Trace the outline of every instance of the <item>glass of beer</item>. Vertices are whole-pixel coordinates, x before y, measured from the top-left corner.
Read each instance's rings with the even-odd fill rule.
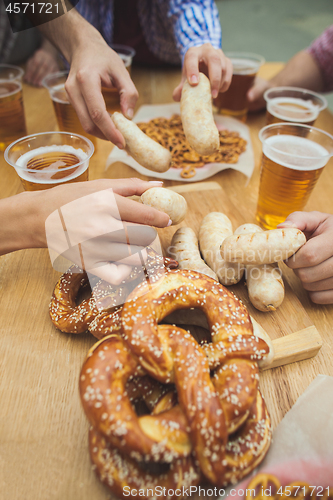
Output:
[[[327,107],[327,102],[324,97],[314,92],[305,89],[293,87],[276,87],[268,90],[263,94],[266,101],[266,120],[267,124],[285,122],[302,123],[310,126],[313,125],[320,112]]]
[[[0,79],[3,80],[17,80],[21,82],[24,74],[24,70],[20,67],[8,64],[0,64]]]
[[[96,137],[85,132],[74,108],[69,101],[68,95],[65,89],[65,85],[68,75],[68,71],[59,71],[61,72],[54,73],[47,76],[43,79],[43,86],[48,89],[53,105],[55,112],[58,125],[60,131],[73,132],[87,137],[96,146]]]
[[[94,151],[94,147],[91,141],[87,138],[77,134],[62,132],[45,132],[24,137],[8,146],[5,152],[5,159],[7,163],[14,167],[21,180],[23,186],[26,191],[31,191],[42,190],[54,187],[61,184],[84,181],[88,180],[88,173],[89,161]]]
[[[274,229],[279,223],[283,222],[291,212],[303,210],[314,187],[327,162],[333,154],[333,136],[319,129],[305,125],[293,123],[280,123],[269,125],[260,130],[259,137],[262,143],[262,159],[258,201],[256,219],[265,229]]]
[[[120,96],[118,90],[114,87],[106,87],[102,86],[102,92],[108,113],[112,114],[113,112],[117,111],[121,112],[120,105]],[[135,55],[135,50],[130,47],[123,45],[114,44],[110,46],[120,57],[129,73],[131,73],[132,60]]]
[[[217,97],[213,102],[218,109],[219,113],[233,117],[245,122],[247,117],[248,108],[247,93],[252,86],[256,75],[260,67],[265,61],[263,57],[257,54],[241,52],[230,52],[225,55],[230,58],[233,65],[233,74],[231,83],[229,89],[225,92],[219,93]]]
[[[19,138],[27,134],[24,110],[22,90],[22,85],[19,80],[11,79],[13,80],[2,79],[0,82],[0,151],[4,151],[9,144]]]

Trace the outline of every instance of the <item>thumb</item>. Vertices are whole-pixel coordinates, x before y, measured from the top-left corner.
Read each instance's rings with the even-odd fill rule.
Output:
[[[285,221],[277,226],[278,228],[289,227],[294,227],[299,229],[304,232],[307,238],[308,239],[327,218],[330,214],[323,213],[316,211],[310,212],[298,211],[292,213],[287,217]]]

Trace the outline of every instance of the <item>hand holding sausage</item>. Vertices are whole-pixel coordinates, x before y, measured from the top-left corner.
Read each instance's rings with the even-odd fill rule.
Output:
[[[198,153],[204,155],[208,155],[216,152],[219,148],[220,142],[218,130],[214,121],[212,106],[212,99],[210,83],[207,77],[203,73],[199,73],[199,85],[191,86],[187,80],[184,84],[182,91],[180,108],[183,127],[186,138],[192,148]]]
[[[231,82],[233,70],[231,60],[227,57],[225,55],[221,49],[215,49],[211,44],[207,43],[197,47],[192,47],[186,52],[183,65],[182,78],[180,83],[175,89],[173,93],[173,97],[175,101],[179,101],[181,97],[182,88],[186,80],[192,85],[197,85],[199,81],[199,71],[203,71],[207,75],[211,84],[211,89],[212,97],[216,98],[219,92],[225,92],[229,87]]]
[[[255,265],[269,264],[286,259],[295,253],[306,241],[305,235],[298,229],[294,227],[287,227],[273,230],[246,234],[242,234],[230,236],[224,240],[221,246],[221,254],[224,259],[230,262],[238,262]]]
[[[147,190],[141,195],[141,199],[142,203],[167,214],[172,222],[172,225],[176,225],[180,223],[185,217],[187,212],[187,203],[184,197],[177,193],[169,189],[164,188],[160,187],[152,188]]]
[[[279,268],[277,263],[273,264],[255,265],[246,265],[246,281],[250,302],[259,310],[263,312],[275,311],[280,306],[283,301],[285,293],[284,290],[284,285]],[[239,235],[247,234],[262,233],[263,231],[260,227],[255,224],[243,224],[237,228],[234,234]]]
[[[142,132],[138,126],[132,121],[127,119],[120,112],[115,112],[111,117],[113,122],[119,131],[123,136],[125,140],[125,149],[139,164],[150,170],[158,172],[164,172],[169,169],[172,163],[172,157],[170,151],[165,148]]]
[[[333,303],[333,215],[315,211],[313,212],[295,212],[289,215],[284,223],[280,224],[278,228],[288,228],[293,227],[303,231],[306,237],[307,241],[303,247],[290,259],[286,261],[287,266],[291,268],[300,279],[304,288],[309,292],[310,299],[315,303],[320,304],[329,304]]]

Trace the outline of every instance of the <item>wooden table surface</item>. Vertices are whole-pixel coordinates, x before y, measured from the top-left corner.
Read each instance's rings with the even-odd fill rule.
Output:
[[[80,368],[88,350],[95,340],[90,334],[79,336],[63,334],[55,329],[49,319],[48,304],[59,274],[52,269],[46,250],[25,250],[0,257],[0,340],[1,354],[0,375],[0,497],[7,500],[22,499],[101,500],[109,498],[109,494],[95,477],[90,466],[87,443],[88,424],[82,411],[78,395],[78,378]],[[273,331],[288,333],[288,322],[292,330],[298,322],[303,326],[314,324],[323,339],[323,346],[315,358],[267,371],[261,374],[261,386],[275,427],[305,389],[318,374],[333,375],[332,353],[333,349],[333,306],[320,306],[312,304],[293,272],[284,268],[284,277],[295,302],[295,315],[284,318],[285,332],[281,326],[281,317],[276,313],[262,315],[263,321],[271,323]],[[223,171],[208,180],[217,182],[223,190],[224,206],[237,207],[237,222],[254,222],[258,187],[261,147],[257,132],[265,125],[265,114],[261,112],[248,117],[255,158],[254,173],[248,185],[243,175],[230,169]],[[148,70],[133,68],[132,76],[140,94],[138,104],[172,103],[172,91],[181,78],[178,70]],[[46,90],[24,86],[24,99],[28,133],[53,130],[57,127],[52,105]],[[130,167],[117,163],[105,172],[105,162],[113,146],[98,139],[98,149],[90,162],[90,179],[132,177],[137,175]],[[331,159],[320,178],[305,209],[333,212],[333,160]],[[3,154],[0,159],[0,198],[11,196],[21,191],[21,186],[14,170],[4,162]],[[333,116],[327,109],[318,118],[316,126],[333,134]],[[281,63],[270,63],[263,66],[260,71],[261,76],[270,77],[281,68]],[[212,209],[221,210],[220,206],[213,207],[215,197],[210,200]],[[205,197],[204,190],[195,195]],[[166,186],[178,184],[165,181]]]

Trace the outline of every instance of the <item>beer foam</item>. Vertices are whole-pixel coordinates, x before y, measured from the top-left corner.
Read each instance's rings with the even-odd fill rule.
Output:
[[[231,61],[233,65],[233,74],[241,75],[242,74],[254,74],[257,72],[260,65],[260,62],[254,61],[250,59],[244,58],[236,58],[230,57]]]
[[[37,148],[26,153],[19,157],[16,161],[15,168],[20,177],[24,179],[35,183],[52,184],[57,184],[74,179],[82,174],[88,168],[89,160],[84,161],[89,156],[80,148],[77,149],[69,145],[51,145],[53,146],[48,146]],[[28,162],[36,156],[57,151],[72,154],[77,157],[82,164],[70,175],[61,180],[57,179],[52,179],[52,176],[59,171],[58,167],[54,164],[40,170],[31,170],[27,169]],[[66,168],[69,170],[73,169],[74,165]],[[66,169],[62,170],[66,172]]]
[[[65,89],[65,84],[63,83],[53,87],[49,90],[52,100],[62,104],[70,104],[70,102],[67,93]],[[58,96],[56,95],[58,92]]]
[[[297,136],[281,134],[269,137],[264,141],[263,148],[263,153],[272,161],[288,168],[296,170],[316,170],[325,166],[330,156],[328,151],[321,145],[307,138]]]
[[[272,99],[268,101],[267,106],[267,111],[277,118],[290,121],[297,122],[309,122],[315,120],[318,116],[320,110],[320,106],[314,103],[310,100],[303,99],[290,97],[278,97]],[[299,108],[302,107],[303,109]]]

